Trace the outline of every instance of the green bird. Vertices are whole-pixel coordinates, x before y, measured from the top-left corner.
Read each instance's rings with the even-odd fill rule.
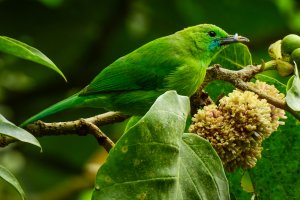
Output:
[[[202,24],[186,28],[171,35],[156,39],[144,45],[130,53],[120,58],[105,68],[93,79],[91,83],[79,92],[66,99],[59,102],[42,111],[21,124],[23,127],[46,116],[53,114],[66,109],[79,106],[84,107],[91,107],[102,108],[112,111],[119,111],[126,114],[133,115],[142,115],[146,113],[157,97],[169,90],[176,90],[178,94],[190,97],[194,94],[203,81],[208,67],[214,57],[228,44],[240,42],[248,42],[248,39],[237,35],[230,35],[220,28],[214,25],[208,24]]]

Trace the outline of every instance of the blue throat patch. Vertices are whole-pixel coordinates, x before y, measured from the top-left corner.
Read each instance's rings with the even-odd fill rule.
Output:
[[[212,51],[216,49],[218,47],[220,47],[220,43],[218,39],[214,39],[216,40],[213,40],[211,44],[209,46],[209,50]]]

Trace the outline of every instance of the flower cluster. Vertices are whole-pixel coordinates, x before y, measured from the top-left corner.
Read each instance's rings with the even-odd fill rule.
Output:
[[[235,90],[227,96],[221,99],[218,106],[213,104],[205,107],[196,114],[193,118],[193,122],[190,127],[190,131],[196,133],[210,141],[222,160],[225,168],[228,171],[233,171],[238,167],[247,168],[251,168],[256,165],[257,159],[261,159],[262,141],[266,138],[270,136],[272,132],[276,131],[279,125],[283,123],[278,120],[286,118],[284,111],[271,105],[264,99],[259,99],[255,92]],[[274,97],[282,100],[285,96],[279,93],[276,88],[263,82],[258,81],[255,83],[248,83],[252,86]]]

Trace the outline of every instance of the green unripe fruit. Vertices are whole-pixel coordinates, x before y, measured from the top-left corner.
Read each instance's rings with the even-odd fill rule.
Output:
[[[286,36],[282,39],[281,48],[281,49],[283,56],[285,56],[289,57],[289,56],[295,49],[300,48],[300,38],[299,36],[294,34],[291,34]]]
[[[292,61],[295,61],[297,65],[298,71],[300,68],[300,48],[295,49],[292,53],[291,56]]]

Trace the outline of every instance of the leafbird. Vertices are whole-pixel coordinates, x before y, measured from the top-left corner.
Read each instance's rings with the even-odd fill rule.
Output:
[[[74,95],[51,106],[30,118],[20,125],[24,127],[31,123],[44,117],[72,107],[91,107],[102,108],[112,111],[119,111],[125,114],[139,116],[145,114],[158,96],[169,90],[175,90],[178,94],[190,97],[194,94],[203,81],[208,67],[214,57],[227,45],[239,42],[249,42],[247,38],[236,35],[230,35],[220,28],[214,25],[208,24],[201,24],[195,26],[189,27],[170,35],[156,39],[142,46],[130,53],[118,59],[104,69],[92,80],[90,84]]]

